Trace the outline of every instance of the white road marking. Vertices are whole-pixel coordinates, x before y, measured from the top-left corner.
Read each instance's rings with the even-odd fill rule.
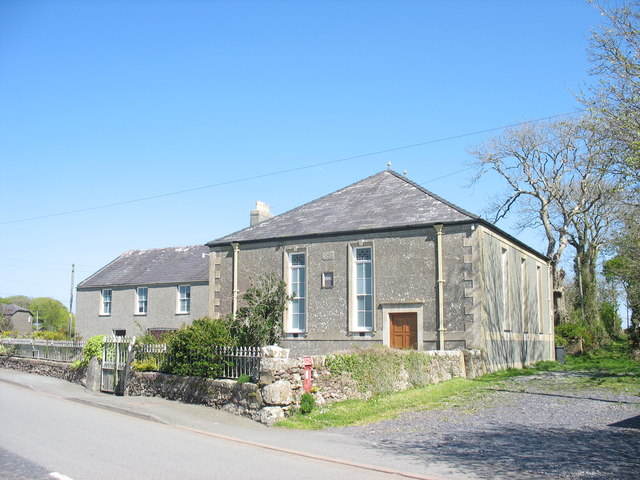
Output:
[[[48,475],[51,477],[56,479],[57,480],[73,480],[72,478],[63,474],[56,472],[52,472]]]

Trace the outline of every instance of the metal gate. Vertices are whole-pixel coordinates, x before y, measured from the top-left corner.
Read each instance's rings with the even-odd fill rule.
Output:
[[[103,353],[101,383],[101,391],[110,393],[123,394],[125,386],[127,372],[133,353],[133,346],[135,342],[135,337],[111,337],[105,336],[103,340]]]

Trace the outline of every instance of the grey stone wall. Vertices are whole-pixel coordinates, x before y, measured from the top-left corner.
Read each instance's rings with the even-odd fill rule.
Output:
[[[304,359],[300,357],[290,357],[288,350],[276,347],[264,347],[261,365],[261,375],[258,384],[248,383],[240,384],[235,380],[208,379],[196,377],[186,377],[157,373],[133,373],[125,394],[141,396],[156,396],[188,403],[202,404],[234,413],[270,425],[287,416],[298,407],[304,390]],[[326,355],[312,356],[312,393],[318,406],[352,398],[369,398],[372,392],[361,391],[348,374],[333,375],[326,365]],[[432,358],[427,371],[420,374],[430,383],[437,383],[458,377],[465,377],[468,371],[475,374],[479,367],[475,363],[466,368],[465,361],[467,357],[477,362],[480,355],[476,352],[450,351],[446,352],[422,352]],[[410,372],[399,371],[394,386],[396,392],[410,388]]]
[[[178,329],[184,324],[189,324],[194,320],[208,315],[208,283],[188,283],[184,285],[191,285],[191,306],[189,315],[177,313],[177,285],[162,285],[148,286],[148,312],[144,315],[136,314],[137,299],[136,294],[136,287],[112,287],[112,312],[109,316],[100,315],[101,303],[101,288],[96,288],[77,290],[77,301],[76,326],[78,334],[84,338],[89,338],[98,334],[111,335],[115,329],[126,330],[127,335],[140,335],[145,333],[148,328],[165,328]]]
[[[436,258],[435,231],[431,226],[420,229],[390,232],[335,236],[316,239],[240,244],[238,259],[238,290],[241,294],[262,275],[272,274],[285,279],[284,262],[286,252],[296,248],[307,253],[307,330],[305,334],[285,336],[281,345],[291,349],[294,355],[319,354],[347,350],[356,346],[369,346],[388,343],[384,328],[388,321],[382,309],[387,305],[416,305],[421,314],[423,339],[419,349],[432,349],[436,347]],[[445,227],[443,244],[444,260],[444,310],[448,339],[447,348],[476,348],[472,334],[468,332],[467,323],[474,318],[465,311],[470,300],[465,295],[465,274],[472,267],[465,263],[466,241],[473,233],[470,225]],[[349,249],[361,242],[373,248],[375,328],[373,332],[362,335],[349,330]],[[233,249],[218,247],[213,250],[212,268],[214,285],[211,304],[212,314],[223,316],[231,313],[233,293]],[[323,289],[321,285],[322,272],[334,272],[334,288]]]
[[[69,363],[58,362],[26,358],[12,357],[0,355],[0,368],[8,368],[34,374],[62,379],[74,383],[86,386],[87,369],[83,368],[76,370],[72,370]]]

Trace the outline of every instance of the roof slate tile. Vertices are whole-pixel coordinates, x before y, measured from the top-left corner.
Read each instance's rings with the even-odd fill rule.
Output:
[[[476,215],[470,213],[441,198],[392,170],[385,170],[351,185],[255,225],[209,242],[209,246],[286,237],[328,234],[360,230],[368,230],[478,219]]]

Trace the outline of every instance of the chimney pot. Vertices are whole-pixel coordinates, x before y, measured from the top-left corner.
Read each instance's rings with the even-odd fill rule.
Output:
[[[256,201],[256,206],[255,210],[251,211],[250,218],[250,226],[255,225],[273,217],[273,215],[270,211],[270,206],[265,203],[260,201]]]

